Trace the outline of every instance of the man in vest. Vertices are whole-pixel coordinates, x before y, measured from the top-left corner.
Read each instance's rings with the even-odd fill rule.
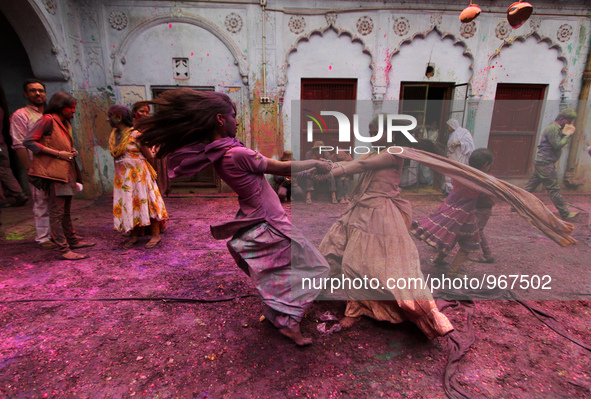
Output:
[[[32,152],[26,149],[23,142],[28,133],[34,125],[42,116],[46,100],[46,92],[44,83],[36,79],[28,79],[23,83],[24,95],[29,102],[26,106],[15,111],[11,118],[10,133],[13,141],[12,147],[15,151],[20,162],[26,171],[30,169],[32,158]],[[51,241],[49,215],[49,196],[47,191],[40,190],[30,184],[36,230],[36,241],[41,248],[51,249],[57,246]]]

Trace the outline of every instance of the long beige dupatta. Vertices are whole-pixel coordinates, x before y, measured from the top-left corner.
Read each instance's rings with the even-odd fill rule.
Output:
[[[470,166],[453,161],[447,158],[420,150],[404,147],[402,153],[395,155],[403,158],[414,160],[438,172],[450,177],[471,188],[489,195],[493,195],[510,204],[517,210],[518,214],[526,220],[534,227],[561,246],[568,246],[579,242],[569,235],[574,232],[574,227],[571,223],[565,222],[557,217],[534,195],[519,187],[503,181]]]

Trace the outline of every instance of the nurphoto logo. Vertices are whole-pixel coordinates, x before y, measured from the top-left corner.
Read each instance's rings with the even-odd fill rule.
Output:
[[[353,114],[353,131],[354,139],[363,143],[374,143],[382,138],[385,132],[387,143],[393,144],[393,132],[401,132],[410,142],[418,142],[409,131],[413,129],[417,126],[417,121],[415,117],[410,115],[394,114],[385,114],[380,114],[378,118],[378,129],[374,136],[364,136],[360,134],[359,127],[359,115]],[[320,115],[308,109],[304,109],[304,115],[310,119],[307,123],[307,142],[314,142],[313,134],[314,124],[319,128],[321,133],[328,131],[328,126],[322,116],[332,116],[336,118],[338,123],[338,139],[339,143],[352,143],[351,130],[351,124],[348,117],[343,113],[336,111],[320,111]],[[339,146],[335,147],[331,146],[322,146],[318,148],[319,153],[336,150],[337,153],[344,152],[359,154],[364,154],[369,153],[373,149],[379,152],[384,149],[393,154],[398,154],[403,151],[402,147],[390,146],[380,145],[382,146],[351,146],[347,147]],[[400,121],[410,122],[410,124],[399,124]],[[384,121],[386,121],[386,125],[384,128]]]

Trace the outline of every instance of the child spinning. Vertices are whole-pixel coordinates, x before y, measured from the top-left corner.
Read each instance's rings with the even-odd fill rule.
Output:
[[[311,344],[311,339],[303,337],[300,331],[300,323],[306,311],[320,292],[316,289],[302,287],[302,278],[321,279],[328,276],[329,267],[325,259],[302,234],[292,226],[276,194],[265,178],[265,174],[289,176],[293,172],[315,168],[326,169],[326,163],[318,160],[309,160],[298,162],[285,162],[273,160],[245,147],[236,137],[238,122],[236,118],[236,107],[227,95],[219,92],[197,91],[190,89],[178,89],[164,92],[156,99],[141,103],[157,105],[157,112],[152,116],[140,120],[137,127],[142,133],[141,142],[149,147],[158,146],[157,156],[162,157],[169,154],[168,165],[169,176],[192,175],[212,164],[218,174],[238,195],[240,208],[234,220],[210,227],[215,239],[231,239],[227,244],[231,254],[240,268],[251,278],[265,305],[264,315],[286,336],[299,345]]]
[[[480,196],[479,192],[454,181],[453,189],[437,212],[426,218],[414,221],[411,226],[411,232],[417,237],[437,249],[438,255],[432,260],[435,265],[446,265],[445,258],[457,243],[460,247],[448,270],[448,274],[461,277],[459,270],[468,257],[469,253],[479,251],[481,240],[476,215],[476,207]],[[480,148],[474,151],[469,159],[469,165],[484,172],[488,172],[492,166],[493,156],[491,150]]]

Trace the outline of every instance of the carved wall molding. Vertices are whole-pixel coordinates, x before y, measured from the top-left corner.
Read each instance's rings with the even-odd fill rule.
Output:
[[[358,19],[356,26],[359,33],[364,36],[369,34],[373,31],[374,27],[373,19],[368,16],[363,16]]]
[[[476,32],[476,24],[474,21],[467,23],[462,23],[460,26],[460,32],[461,36],[467,39],[473,37]]]
[[[187,15],[176,17],[172,17],[169,15],[160,15],[145,20],[129,31],[111,55],[113,62],[113,73],[114,83],[119,85],[123,72],[123,66],[125,63],[125,55],[132,44],[147,30],[158,25],[174,23],[185,23],[199,27],[207,31],[222,41],[234,57],[234,63],[238,68],[244,85],[248,85],[248,74],[247,57],[229,37],[216,25],[210,21],[195,15]]]
[[[227,30],[232,33],[239,33],[243,25],[243,23],[242,19],[238,14],[234,13],[231,13],[226,16],[225,23],[225,25]]]
[[[291,32],[295,34],[299,34],[303,32],[305,29],[306,25],[305,18],[302,16],[291,16],[289,22],[288,21],[288,26]]]
[[[43,4],[48,13],[52,15],[56,15],[57,9],[57,4],[55,0],[42,0]]]
[[[496,37],[501,40],[505,40],[511,35],[512,29],[511,27],[505,19],[497,24],[495,31]]]
[[[123,11],[118,10],[114,10],[113,12],[112,10],[109,16],[109,20],[110,26],[114,29],[118,30],[122,30],[126,28],[128,24],[128,19],[127,14]]]

